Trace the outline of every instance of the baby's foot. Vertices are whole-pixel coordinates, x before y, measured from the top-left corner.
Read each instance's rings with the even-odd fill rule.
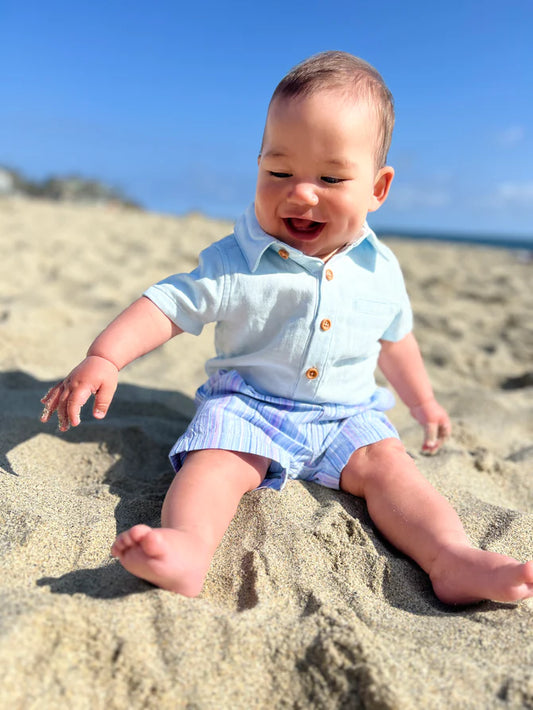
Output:
[[[186,533],[169,528],[151,528],[145,525],[137,525],[117,536],[110,553],[119,559],[122,565],[131,573],[150,582],[159,587],[191,597],[197,596],[201,591],[210,560],[202,561],[204,556],[196,543]]]
[[[514,602],[533,596],[533,562],[521,563],[514,559],[500,554],[467,547],[458,547],[443,550],[436,559],[430,571],[430,576],[435,593],[446,604],[466,604],[486,600],[505,602]]]

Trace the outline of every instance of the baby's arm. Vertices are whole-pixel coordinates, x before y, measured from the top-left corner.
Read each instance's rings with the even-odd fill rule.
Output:
[[[41,401],[45,406],[40,420],[46,423],[57,409],[60,431],[66,431],[70,425],[77,426],[80,422],[80,411],[91,395],[95,396],[93,415],[97,418],[103,418],[106,414],[117,386],[119,370],[135,359],[149,352],[178,334],[182,332],[162,311],[146,297],[141,297],[118,316],[96,339],[89,348],[86,358],[62,381],[50,389]]]
[[[385,340],[381,341],[382,348],[378,362],[380,368],[387,379],[392,385],[404,403],[409,407],[411,414],[424,428],[425,433],[422,451],[429,454],[436,453],[451,432],[451,424],[447,413],[436,400],[424,365],[418,344],[413,334],[409,334],[399,341],[395,342]]]

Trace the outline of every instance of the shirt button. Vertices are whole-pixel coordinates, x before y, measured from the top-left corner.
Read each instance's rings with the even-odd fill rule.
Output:
[[[289,257],[289,253],[286,249],[282,248],[278,251],[279,256],[284,259],[288,259]]]
[[[334,276],[332,271],[331,269],[327,269],[325,273],[325,276],[328,281],[330,281],[332,280]]]
[[[320,326],[321,330],[326,331],[330,329],[331,325],[331,321],[328,319],[323,319],[320,324]]]
[[[317,369],[313,367],[310,367],[306,372],[306,377],[311,380],[315,379],[317,378],[319,373]]]

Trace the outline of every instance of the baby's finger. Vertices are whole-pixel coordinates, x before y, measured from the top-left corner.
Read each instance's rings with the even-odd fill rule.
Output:
[[[62,386],[62,390],[57,405],[57,414],[59,425],[59,430],[63,432],[67,431],[70,426],[67,410],[68,401],[71,391],[68,380],[65,380]]]
[[[93,393],[91,389],[88,385],[81,385],[71,392],[65,404],[65,414],[67,423],[74,427],[78,426],[81,421],[80,414],[82,408]]]
[[[44,423],[48,422],[50,418],[57,408],[62,391],[62,383],[58,383],[58,384],[49,389],[40,401],[44,406],[40,419]]]
[[[447,422],[440,424],[428,424],[425,429],[426,433],[425,440],[422,449],[422,453],[429,455],[433,455],[437,453],[451,434],[451,426],[448,420]]]
[[[105,417],[110,405],[117,387],[116,383],[109,384],[107,383],[103,383],[95,396],[95,400],[93,410],[93,416],[100,419]]]
[[[425,435],[424,442],[422,448],[422,453],[428,455],[432,455],[436,453],[440,447],[442,443],[438,437],[439,426],[435,423],[428,423],[425,428]]]

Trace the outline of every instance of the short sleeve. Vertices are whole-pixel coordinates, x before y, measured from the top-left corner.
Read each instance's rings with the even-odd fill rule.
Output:
[[[413,318],[410,304],[408,302],[399,310],[391,324],[383,334],[381,339],[384,340],[396,342],[402,339],[412,330],[413,324]]]
[[[394,256],[392,278],[395,284],[395,298],[397,305],[397,312],[393,320],[381,337],[382,340],[396,342],[404,338],[413,329],[413,316],[412,309],[401,269],[395,257]]]
[[[198,267],[190,273],[180,273],[170,276],[147,289],[143,294],[148,298],[180,328],[186,332],[196,335],[200,334],[205,324],[216,321],[224,300],[225,275],[219,252],[214,244],[200,253]]]

